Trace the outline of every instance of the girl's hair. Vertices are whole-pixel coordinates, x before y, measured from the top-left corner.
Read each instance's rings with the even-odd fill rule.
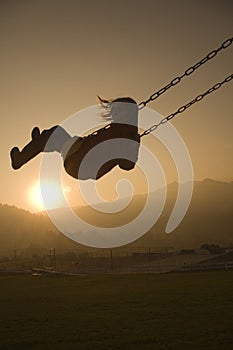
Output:
[[[100,102],[102,108],[103,106],[104,110],[104,111],[100,113],[100,117],[105,120],[114,120],[114,116],[119,112],[119,106],[125,106],[122,104],[126,104],[130,103],[133,104],[137,105],[135,106],[138,110],[137,104],[135,100],[130,97],[122,97],[114,99],[108,100],[102,98],[98,96],[97,96]]]

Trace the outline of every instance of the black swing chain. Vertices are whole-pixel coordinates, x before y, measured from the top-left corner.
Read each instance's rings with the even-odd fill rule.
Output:
[[[155,130],[161,125],[165,124],[166,123],[173,118],[178,114],[182,113],[191,106],[195,103],[200,101],[206,96],[210,94],[218,89],[224,84],[231,81],[233,78],[233,74],[231,74],[222,81],[217,83],[206,91],[204,93],[200,94],[197,96],[192,100],[186,104],[178,108],[178,109],[176,112],[172,113],[166,117],[162,119],[159,123],[152,126],[143,132],[140,136],[141,137],[149,134]]]
[[[150,102],[155,100],[169,89],[174,86],[178,84],[186,76],[188,76],[195,72],[198,68],[215,57],[221,50],[225,49],[231,45],[233,41],[233,36],[223,42],[220,47],[210,52],[203,58],[195,64],[187,69],[185,71],[182,75],[175,78],[168,84],[156,92],[151,95],[147,100],[143,101],[138,104],[138,110],[142,109]],[[182,106],[175,112],[162,119],[159,123],[152,126],[143,132],[140,136],[140,138],[145,135],[147,135],[157,129],[160,125],[164,124],[170,120],[176,115],[184,112],[188,108],[195,103],[200,101],[207,95],[220,88],[223,84],[232,80],[233,78],[233,74],[232,74],[226,78],[221,82],[217,83],[212,87],[205,92],[199,95],[187,104]],[[84,136],[84,138],[94,136],[98,133],[110,127],[111,123],[106,125],[102,128],[92,133],[87,136]]]
[[[233,37],[231,37],[223,42],[220,47],[210,52],[203,58],[195,64],[187,69],[185,71],[181,76],[176,77],[168,84],[156,92],[151,95],[148,99],[139,103],[138,106],[139,110],[144,108],[148,103],[155,100],[169,89],[174,86],[181,82],[181,80],[185,77],[190,75],[195,72],[198,68],[215,57],[217,53],[224,49],[225,49],[231,45],[233,41]]]

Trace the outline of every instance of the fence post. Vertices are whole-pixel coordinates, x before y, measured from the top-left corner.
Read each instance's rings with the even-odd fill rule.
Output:
[[[54,247],[53,249],[53,259],[54,267],[56,270],[56,252]]]
[[[112,249],[110,249],[110,266],[112,272],[113,270],[113,256]]]
[[[17,251],[18,250],[14,249],[14,258],[15,270],[17,267]]]
[[[149,267],[151,263],[151,248],[148,248],[148,253]]]

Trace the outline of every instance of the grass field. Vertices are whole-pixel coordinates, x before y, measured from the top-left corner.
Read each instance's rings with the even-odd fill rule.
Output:
[[[0,349],[55,349],[76,349],[87,350],[136,349],[145,350],[149,349],[222,350],[229,350],[233,348],[233,272],[217,272],[191,273],[151,275],[107,275],[80,277],[7,276],[0,276],[1,323],[0,332]]]

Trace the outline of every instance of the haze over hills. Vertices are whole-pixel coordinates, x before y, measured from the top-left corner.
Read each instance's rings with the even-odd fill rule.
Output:
[[[178,185],[175,183],[168,185],[166,204],[161,216],[153,227],[140,239],[129,245],[131,247],[142,247],[165,248],[172,247],[176,249],[183,248],[197,248],[204,243],[209,243],[218,244],[222,246],[233,246],[233,182],[227,183],[207,179],[203,181],[198,181],[194,183],[194,190],[190,206],[183,220],[177,228],[170,234],[165,234],[165,227],[176,199]],[[53,247],[63,249],[84,249],[86,248],[72,241],[59,232],[46,215],[30,214],[32,213],[11,206],[0,204],[0,219],[1,223],[0,234],[0,254],[4,251],[15,249],[25,249],[30,247],[45,248]],[[92,209],[85,207],[77,208],[78,215],[87,221],[91,220],[94,224],[106,227],[110,227],[124,224],[138,215],[143,207],[146,198],[143,194],[134,197],[127,209],[117,214],[98,214]],[[158,199],[159,192],[155,192],[153,197]],[[62,214],[62,209],[58,209],[61,216]]]

